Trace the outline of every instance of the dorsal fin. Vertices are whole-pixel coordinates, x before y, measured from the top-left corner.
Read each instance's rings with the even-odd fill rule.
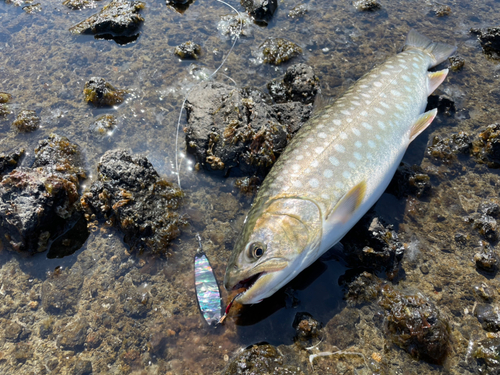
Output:
[[[366,192],[366,182],[363,180],[344,195],[336,205],[330,210],[326,213],[325,220],[332,222],[340,222],[345,223],[349,221],[352,216],[363,200]]]
[[[430,125],[436,116],[437,114],[437,109],[434,109],[429,111],[422,114],[413,125],[411,129],[410,136],[410,143],[422,132]]]

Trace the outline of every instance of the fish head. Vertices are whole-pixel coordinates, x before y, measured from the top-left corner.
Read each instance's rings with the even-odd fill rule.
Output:
[[[319,220],[319,210],[317,205],[308,200],[298,199],[282,199],[274,202],[256,215],[249,215],[246,222],[241,235],[236,244],[226,270],[225,279],[225,287],[229,292],[245,290],[237,296],[236,301],[243,304],[251,304],[258,303],[273,294],[285,285],[310,263],[305,260],[309,258],[312,249],[318,245],[317,238],[321,238]]]

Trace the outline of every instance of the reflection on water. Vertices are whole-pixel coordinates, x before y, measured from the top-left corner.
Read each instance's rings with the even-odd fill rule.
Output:
[[[434,40],[458,45],[458,52],[465,60],[464,70],[451,73],[438,94],[453,98],[457,113],[447,116],[441,113],[433,124],[411,144],[404,161],[422,166],[431,177],[432,193],[421,199],[411,196],[398,199],[387,193],[375,207],[376,214],[393,224],[402,240],[418,249],[403,261],[400,287],[425,293],[450,318],[455,346],[445,366],[433,366],[413,359],[386,340],[379,312],[374,306],[353,307],[345,304],[339,280],[347,268],[333,259],[319,260],[275,295],[255,306],[234,308],[225,325],[214,330],[206,326],[198,310],[194,290],[193,256],[198,246],[194,234],[199,232],[219,282],[223,280],[225,265],[252,199],[234,188],[234,179],[224,179],[182,164],[181,181],[187,195],[183,209],[192,223],[173,245],[169,259],[146,254],[130,255],[120,233],[104,226],[91,233],[81,249],[61,259],[56,249],[74,250],[86,238],[80,233],[54,241],[51,252],[25,258],[0,248],[0,338],[0,372],[66,373],[91,368],[94,373],[211,374],[221,370],[239,348],[263,341],[279,346],[288,359],[305,373],[370,372],[363,361],[346,356],[316,359],[313,371],[307,360],[316,349],[307,350],[293,345],[295,315],[306,311],[326,327],[318,351],[351,350],[371,358],[374,353],[382,356],[382,368],[393,374],[401,369],[423,373],[474,373],[478,368],[467,352],[468,345],[488,337],[472,312],[476,303],[498,304],[498,279],[479,274],[471,260],[484,239],[465,218],[475,214],[480,203],[498,200],[499,172],[467,159],[448,164],[431,160],[425,153],[428,142],[436,135],[443,136],[463,130],[475,136],[483,127],[498,121],[498,62],[486,58],[470,28],[497,26],[498,0],[450,1],[451,14],[436,18],[437,2],[383,2],[379,12],[358,12],[350,2],[320,0],[306,3],[307,12],[301,17],[287,16],[301,1],[280,2],[278,11],[267,28],[245,23],[245,32],[215,79],[258,88],[282,74],[288,65],[276,67],[257,63],[257,47],[268,37],[283,37],[298,44],[304,52],[287,64],[306,62],[314,68],[326,97],[335,97],[375,65],[400,50],[409,29],[414,27]],[[27,152],[21,165],[30,167],[36,142],[54,132],[83,147],[89,179],[83,185],[89,187],[95,177],[98,159],[109,149],[122,148],[146,155],[160,175],[175,181],[175,133],[181,105],[190,88],[218,67],[232,45],[216,28],[233,11],[217,1],[193,2],[180,14],[160,0],[148,3],[141,13],[145,19],[139,37],[132,43],[70,35],[68,29],[102,8],[71,11],[57,1],[49,0],[39,13],[27,14],[15,3],[0,2],[0,91],[13,95],[8,107],[14,112],[0,119],[0,152],[23,146]],[[117,107],[94,109],[83,101],[83,86],[92,76],[99,76],[129,92],[126,102]],[[20,135],[11,125],[19,111],[34,110],[41,118],[40,130]],[[115,115],[117,123],[114,133],[98,141],[88,129],[101,115]],[[189,40],[201,45],[203,51],[197,61],[181,61],[174,53],[174,47]],[[477,297],[476,289],[491,290],[489,298]],[[178,153],[186,150],[181,136]],[[230,4],[243,12],[238,2]]]

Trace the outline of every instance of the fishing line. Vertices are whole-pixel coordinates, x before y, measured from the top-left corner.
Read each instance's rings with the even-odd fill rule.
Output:
[[[199,82],[189,89],[182,103],[178,119],[176,130],[175,153],[175,167],[177,175],[178,183],[179,188],[181,188],[180,173],[180,168],[178,146],[178,142],[180,127],[182,116],[183,111],[185,107],[185,104],[191,91],[195,88],[200,84],[211,79],[215,76],[225,63],[234,48],[238,38],[242,31],[243,24],[243,20],[241,16],[239,11],[234,7],[226,2],[222,0],[216,0],[216,1],[225,5],[232,9],[237,14],[237,18],[240,22],[238,33],[234,35],[233,42],[229,51],[224,58],[218,68],[203,81]],[[231,80],[236,84],[236,83],[232,78]],[[224,74],[226,77],[228,76]]]

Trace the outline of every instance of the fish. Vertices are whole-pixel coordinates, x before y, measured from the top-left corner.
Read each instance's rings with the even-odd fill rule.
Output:
[[[437,108],[424,113],[428,97],[446,78],[449,69],[432,72],[427,70],[444,61],[456,51],[456,46],[434,42],[413,29],[408,33],[403,50],[363,76],[336,101],[315,112],[309,121],[300,129],[267,175],[250,209],[228,262],[224,279],[224,286],[228,292],[242,291],[235,300],[241,304],[255,304],[272,295],[341,240],[344,236],[376,202],[386,189],[411,142],[431,124],[437,113]]]

